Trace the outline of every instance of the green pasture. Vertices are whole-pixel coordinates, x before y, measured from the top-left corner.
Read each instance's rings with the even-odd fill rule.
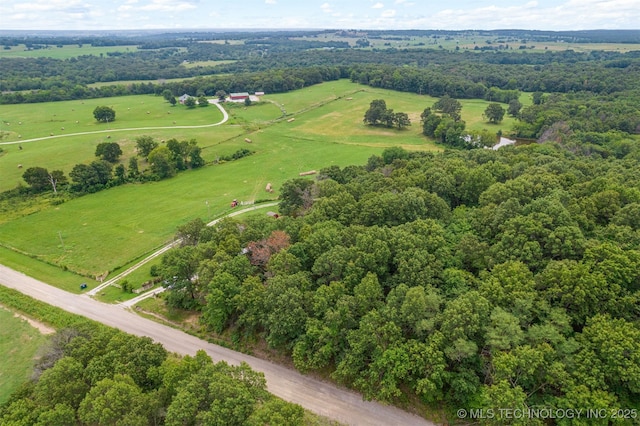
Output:
[[[214,106],[188,108],[179,104],[172,106],[161,97],[152,95],[137,95],[97,99],[12,105],[0,105],[0,130],[3,135],[1,142],[25,142],[30,139],[54,136],[60,138],[70,134],[147,127],[165,127],[203,125],[215,123],[223,119],[220,111]],[[92,112],[98,106],[109,106],[116,111],[116,121],[105,123],[96,121]]]
[[[129,157],[135,155],[135,139],[142,135],[151,135],[159,141],[175,138],[181,140],[195,138],[203,148],[236,135],[239,130],[232,126],[221,127],[179,128],[183,126],[202,126],[222,121],[222,113],[214,105],[189,109],[182,105],[171,106],[159,96],[141,95],[92,100],[20,105],[0,105],[0,131],[3,136],[0,141],[3,153],[0,157],[0,191],[14,188],[22,179],[22,175],[27,168],[37,166],[53,170],[59,169],[67,173],[78,163],[88,163],[95,159],[95,148],[100,143],[110,141],[119,143],[123,151],[121,161],[126,165]],[[113,107],[116,112],[116,120],[111,123],[99,123],[93,117],[93,111],[97,105],[106,105]],[[141,161],[141,169],[145,166]]]
[[[220,65],[231,64],[237,62],[236,60],[210,60],[208,61],[196,61],[185,63],[182,65],[186,68],[211,67],[214,67]]]
[[[27,275],[69,292],[76,293],[81,293],[80,285],[85,282],[88,287],[85,291],[89,290],[97,286],[100,283],[90,278],[84,277],[56,266],[41,261],[34,258],[7,248],[0,245],[0,263],[13,269],[18,270]]]
[[[134,84],[145,84],[149,83],[156,84],[161,84],[173,82],[179,82],[194,79],[200,77],[184,77],[182,78],[159,79],[149,80],[122,80],[103,82],[99,82],[88,84],[87,83],[87,87],[91,88],[95,87],[96,88],[108,86],[119,86],[121,85],[126,86]]]
[[[247,201],[278,195],[263,192],[268,182],[278,189],[284,181],[296,177],[301,172],[335,164],[342,166],[365,162],[370,155],[379,153],[381,149],[333,144],[318,144],[302,141],[295,143],[286,139],[270,141],[265,140],[251,144],[256,154],[230,163],[208,166],[198,170],[184,172],[173,178],[165,181],[119,187],[75,199],[1,225],[2,243],[73,271],[90,276],[117,269],[137,257],[169,241],[175,232],[177,226],[197,217],[206,218],[209,213],[216,214],[227,210],[232,199]],[[340,149],[340,156],[336,156],[336,149]],[[60,235],[65,245],[60,243]]]
[[[489,102],[482,100],[460,100],[462,107],[461,115],[466,124],[466,130],[477,131],[486,129],[493,133],[497,133],[499,130],[503,130],[506,135],[516,122],[514,118],[507,114],[508,104],[499,104],[505,109],[505,113],[502,123],[494,124],[489,123],[483,118],[483,114]]]
[[[461,50],[473,50],[477,46],[481,48],[487,46],[509,45],[510,51],[519,52],[538,52],[547,50],[556,51],[573,50],[577,52],[585,52],[599,50],[625,52],[640,50],[640,44],[636,43],[572,43],[548,41],[534,41],[530,40],[525,43],[520,39],[506,37],[484,36],[477,34],[442,35],[437,38],[429,36],[420,37],[416,36],[402,37],[391,34],[386,38],[367,38],[366,33],[350,35],[346,37],[328,33],[321,34],[316,37],[298,37],[302,40],[333,41],[348,42],[352,47],[356,47],[356,41],[364,38],[370,41],[370,46],[366,49],[405,48],[440,49],[454,51],[457,47]],[[527,49],[518,49],[522,45],[526,45]]]
[[[406,93],[401,96],[394,96],[392,92],[380,89],[368,88],[351,93],[349,97],[342,97],[321,105],[303,114],[304,119],[280,122],[278,126],[283,135],[295,141],[298,140],[377,147],[381,149],[391,146],[401,146],[407,149],[437,149],[434,145],[426,140],[421,134],[420,115],[425,108],[433,103],[435,99]],[[406,129],[402,130],[368,126],[363,123],[363,117],[373,99],[385,99],[388,108],[408,113],[413,125]]]
[[[239,45],[243,45],[245,42],[245,40],[239,39],[235,39],[225,40],[219,39],[217,40],[205,40],[199,41],[199,43],[208,44],[220,44]]]
[[[138,50],[136,46],[98,46],[84,45],[81,47],[77,45],[65,45],[58,47],[52,44],[48,48],[28,50],[24,44],[12,46],[10,50],[0,49],[0,58],[7,57],[38,58],[44,57],[56,59],[68,59],[77,57],[83,55],[89,55],[100,56],[112,52],[134,52]]]
[[[265,101],[253,103],[248,107],[241,103],[226,102],[223,105],[230,117],[230,124],[239,124],[245,126],[246,129],[256,129],[263,125],[268,124],[282,117],[283,114],[279,106],[275,102]]]
[[[144,135],[151,136],[160,143],[169,139],[186,140],[195,139],[199,146],[203,148],[202,155],[206,161],[214,161],[218,156],[229,154],[227,148],[217,146],[225,141],[237,136],[245,131],[241,126],[223,126],[189,129],[167,129],[124,131],[110,132],[111,138],[107,138],[108,134],[99,134],[85,135],[40,141],[21,145],[22,149],[16,144],[0,146],[4,151],[0,158],[0,191],[14,188],[19,184],[23,184],[22,175],[27,168],[37,166],[46,168],[50,170],[62,170],[67,176],[75,164],[83,163],[87,164],[96,159],[95,154],[95,147],[102,142],[116,142],[120,145],[123,152],[120,162],[128,167],[128,159],[136,154],[135,147],[137,137]],[[139,170],[145,169],[148,165],[143,159],[139,159]],[[218,111],[214,106],[208,112]]]
[[[264,99],[268,101],[273,101],[285,109],[288,115],[298,114],[342,97],[349,97],[359,91],[368,89],[368,86],[360,85],[344,79],[311,86],[301,90],[278,94],[267,94]],[[403,93],[388,91],[395,97],[401,97]]]
[[[435,102],[435,98],[368,87],[342,80],[310,87],[299,91],[265,96],[263,102],[246,107],[242,104],[225,106],[230,114],[229,123],[209,128],[142,130],[116,132],[115,126],[128,125],[132,127],[166,123],[168,114],[180,124],[217,122],[222,116],[215,106],[188,110],[181,106],[172,108],[160,97],[138,96],[85,101],[30,105],[3,106],[0,111],[14,121],[19,117],[27,123],[34,123],[33,135],[45,134],[61,124],[50,119],[54,111],[83,114],[101,104],[113,105],[119,111],[110,140],[122,143],[125,158],[134,154],[135,137],[146,133],[160,141],[174,137],[179,140],[195,138],[203,149],[203,156],[209,164],[201,169],[188,171],[166,181],[125,185],[78,198],[56,205],[40,204],[0,222],[0,244],[31,256],[30,262],[42,261],[87,276],[117,271],[169,241],[179,225],[198,217],[209,219],[230,211],[229,204],[232,199],[244,201],[276,197],[283,181],[298,177],[299,173],[334,165],[363,164],[371,156],[390,146],[399,146],[414,150],[434,150],[441,149],[421,135],[420,113]],[[13,188],[19,180],[23,169],[34,165],[68,171],[77,163],[92,161],[96,144],[105,140],[107,134],[100,133],[23,143],[20,151],[16,145],[4,145],[6,152],[0,159],[3,189]],[[365,126],[361,120],[372,99],[385,99],[388,108],[408,113],[414,125],[402,130]],[[483,122],[481,117],[488,101],[463,101],[462,115],[470,128],[508,129],[508,121],[493,127]],[[233,162],[215,163],[220,157],[231,154],[241,148],[251,149],[255,154]],[[85,128],[101,129],[106,126],[91,122],[92,116],[84,124]],[[269,182],[277,191],[271,195],[263,190]],[[0,251],[0,262],[4,262],[6,251]],[[22,169],[17,169],[16,164],[24,164]]]
[[[33,369],[36,354],[38,350],[47,340],[37,329],[29,325],[25,320],[15,317],[13,313],[0,306],[0,340],[0,404],[6,402],[12,393],[29,378]]]

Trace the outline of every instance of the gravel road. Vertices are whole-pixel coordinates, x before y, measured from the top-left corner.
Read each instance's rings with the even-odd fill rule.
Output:
[[[214,361],[225,361],[231,364],[237,365],[244,361],[250,365],[253,369],[264,373],[269,391],[285,400],[298,404],[311,411],[349,425],[424,425],[436,426],[424,419],[396,408],[373,402],[363,401],[361,395],[338,387],[333,384],[307,377],[294,370],[263,360],[212,344],[178,330],[141,317],[119,306],[101,303],[85,295],[77,295],[66,292],[6,267],[0,264],[0,284],[17,290],[36,299],[138,336],[147,336],[160,343],[169,351],[181,354],[194,355],[197,350],[204,349]]]

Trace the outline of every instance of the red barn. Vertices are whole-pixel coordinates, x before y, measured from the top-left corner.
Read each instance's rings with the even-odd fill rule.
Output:
[[[245,92],[240,92],[238,93],[231,93],[229,96],[230,100],[233,101],[242,101],[250,97],[249,93]]]

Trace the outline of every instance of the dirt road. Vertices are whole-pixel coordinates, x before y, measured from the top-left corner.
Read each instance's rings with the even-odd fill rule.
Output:
[[[118,128],[84,132],[66,133],[22,140],[4,142],[0,142],[0,145],[11,145],[20,144],[52,139],[63,138],[73,136],[90,135],[95,134],[121,132],[130,131],[151,130],[178,129],[189,129],[213,127],[221,125],[227,122],[230,117],[224,108],[216,102],[216,103],[210,102],[213,104],[223,113],[223,118],[220,122],[205,125],[167,126],[144,127],[132,128]]]
[[[236,365],[244,361],[248,363],[252,368],[265,374],[269,391],[285,400],[296,403],[311,411],[350,425],[409,425],[435,426],[431,422],[393,407],[386,406],[373,402],[363,401],[361,395],[339,388],[334,385],[305,376],[293,370],[250,356],[212,344],[172,328],[148,320],[120,307],[99,302],[85,295],[75,295],[56,288],[4,266],[0,264],[0,284],[13,288],[36,299],[138,336],[147,336],[160,343],[168,350],[176,353],[193,355],[198,349],[203,349],[216,361],[223,360]]]

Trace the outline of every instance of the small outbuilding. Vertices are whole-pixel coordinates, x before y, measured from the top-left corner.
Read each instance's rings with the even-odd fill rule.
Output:
[[[179,102],[182,104],[184,104],[185,101],[191,97],[191,96],[187,94],[184,94],[178,98]]]

